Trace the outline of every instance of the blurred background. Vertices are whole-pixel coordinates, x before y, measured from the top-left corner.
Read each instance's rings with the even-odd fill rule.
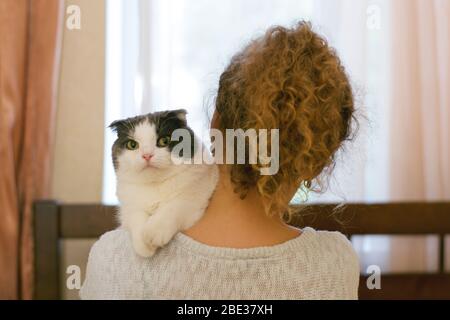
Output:
[[[357,138],[341,152],[327,192],[320,195],[309,194],[308,203],[326,203],[446,202],[450,201],[450,0],[228,0],[224,1],[180,0],[0,0],[0,194],[0,299],[32,298],[34,260],[32,202],[38,199],[51,199],[70,204],[91,203],[116,204],[114,172],[112,168],[110,150],[114,137],[106,128],[112,120],[158,110],[184,108],[188,110],[188,122],[199,135],[206,135],[219,77],[233,54],[253,38],[263,34],[268,27],[277,24],[289,26],[300,20],[310,20],[316,31],[324,35],[339,54],[352,80],[358,101],[360,128]],[[374,263],[387,272],[427,272],[438,269],[438,239],[434,236],[413,237],[401,236],[364,236],[351,239],[361,259],[361,272]],[[79,265],[83,276],[88,251],[95,239],[66,239],[60,242],[60,278],[65,280],[68,265]],[[62,298],[77,299],[77,290],[69,290],[62,281]],[[450,270],[449,253],[446,264]]]

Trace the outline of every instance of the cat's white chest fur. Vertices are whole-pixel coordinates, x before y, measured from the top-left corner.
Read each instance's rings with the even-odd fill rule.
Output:
[[[150,215],[159,204],[160,203],[164,203],[171,200],[172,195],[170,192],[170,186],[163,184],[153,184],[155,183],[144,184],[128,183],[124,182],[122,183],[118,183],[117,190],[117,196],[120,202],[124,206],[131,207],[135,207],[136,209],[145,211]]]
[[[218,180],[218,168],[214,165],[187,166],[184,171],[173,177],[161,183],[138,184],[134,183],[118,183],[117,194],[121,204],[119,217],[123,226],[131,232],[134,248],[139,255],[146,257],[153,255],[157,248],[164,246],[179,231],[189,228],[199,220],[207,206]]]

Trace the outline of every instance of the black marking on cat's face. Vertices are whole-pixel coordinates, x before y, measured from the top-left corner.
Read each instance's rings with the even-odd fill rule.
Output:
[[[156,134],[156,144],[160,138],[166,137],[170,138],[173,132],[177,129],[184,129],[188,131],[191,136],[191,159],[194,155],[194,152],[196,152],[197,146],[194,136],[194,132],[188,127],[186,117],[187,112],[183,109],[157,112],[115,121],[108,127],[117,133],[117,138],[112,147],[112,156],[114,167],[117,171],[118,165],[118,156],[127,150],[126,145],[129,140],[133,138],[135,128],[144,122],[147,121],[155,126]],[[179,141],[170,141],[167,146],[163,146],[171,152],[173,148],[181,142],[183,138]],[[183,157],[182,151],[178,156]]]

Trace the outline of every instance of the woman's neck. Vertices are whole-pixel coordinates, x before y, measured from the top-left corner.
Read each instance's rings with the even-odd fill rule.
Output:
[[[251,190],[245,199],[240,199],[239,195],[235,193],[228,174],[222,170],[221,171],[219,182],[207,208],[203,216],[198,223],[184,232],[187,235],[200,242],[213,246],[220,247],[247,248],[273,245],[285,242],[299,236],[300,231],[285,224],[278,215],[270,217],[265,214],[262,200],[256,190]]]

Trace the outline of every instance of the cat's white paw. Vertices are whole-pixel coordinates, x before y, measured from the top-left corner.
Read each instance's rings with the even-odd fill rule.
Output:
[[[142,231],[132,237],[133,247],[136,253],[140,256],[146,258],[150,257],[154,255],[158,247],[150,245],[146,243],[143,231],[141,230]]]
[[[143,235],[144,241],[148,246],[153,247],[162,247],[166,245],[172,238],[177,231],[172,222],[164,217],[151,216],[146,223],[143,229]]]

